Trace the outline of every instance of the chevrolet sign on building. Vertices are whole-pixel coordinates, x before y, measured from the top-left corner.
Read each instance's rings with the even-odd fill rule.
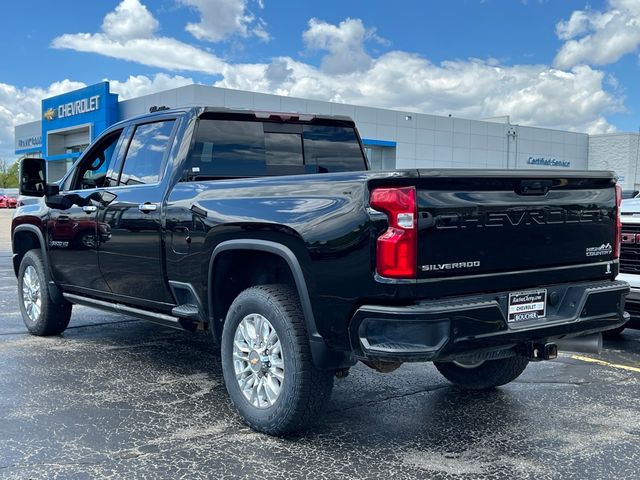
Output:
[[[57,118],[63,118],[94,111],[99,110],[100,106],[100,96],[98,95],[87,98],[63,104],[58,106],[57,109],[53,108],[50,108],[44,111],[43,118],[48,121],[52,121]]]
[[[48,162],[49,176],[53,179],[61,177],[72,163],[91,142],[104,130],[118,120],[117,115],[118,99],[116,94],[110,93],[108,81],[97,84],[64,94],[42,100],[42,116],[41,131],[42,140],[41,151],[42,155]]]
[[[52,108],[50,108],[44,112],[43,116],[45,120],[50,121],[54,120],[56,118],[57,114],[56,115],[56,110]]]
[[[60,118],[70,117],[76,115],[90,112],[98,110],[100,107],[100,95],[96,95],[87,98],[63,104],[57,107],[57,117]]]

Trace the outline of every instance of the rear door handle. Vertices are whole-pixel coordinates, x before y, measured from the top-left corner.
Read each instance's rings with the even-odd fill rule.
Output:
[[[85,213],[92,213],[97,211],[97,206],[89,205],[87,206],[83,206],[82,209]]]
[[[138,205],[138,209],[143,212],[147,213],[158,210],[157,209],[157,205],[153,203],[147,202]]]

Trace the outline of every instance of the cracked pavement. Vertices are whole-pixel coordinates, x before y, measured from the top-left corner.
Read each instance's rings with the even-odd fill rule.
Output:
[[[10,265],[10,254],[3,242],[0,259],[0,478],[256,478],[513,479],[635,479],[640,461],[640,373],[587,363],[563,354],[556,361],[531,364],[517,382],[489,392],[468,392],[451,387],[430,364],[409,364],[390,374],[381,374],[358,364],[345,379],[337,380],[327,414],[317,427],[302,435],[279,439],[251,432],[232,409],[223,384],[218,351],[206,333],[187,333],[76,305],[70,327],[61,337],[39,338],[27,335],[18,310],[16,284]],[[600,358],[610,363],[640,367],[640,331],[627,331],[618,340],[605,342],[606,350]]]

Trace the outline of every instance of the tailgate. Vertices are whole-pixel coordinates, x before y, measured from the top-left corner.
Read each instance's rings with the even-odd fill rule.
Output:
[[[553,173],[519,172],[420,171],[420,177],[417,181],[418,235],[418,278],[446,277],[518,271],[550,267],[605,262],[612,262],[616,220],[615,178],[608,172],[574,172],[561,176]]]

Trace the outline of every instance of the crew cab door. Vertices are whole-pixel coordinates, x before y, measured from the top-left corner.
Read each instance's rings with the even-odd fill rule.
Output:
[[[101,272],[117,301],[154,308],[172,305],[172,296],[168,289],[165,272],[162,236],[162,204],[165,188],[162,175],[172,141],[175,118],[135,125],[127,145],[116,188],[112,190],[118,197],[103,208],[102,217],[110,232],[110,240],[100,248],[99,261]]]
[[[89,198],[101,198],[110,186],[112,168],[122,143],[124,131],[120,129],[106,134],[90,148],[64,183],[62,195],[74,197],[79,204],[75,203],[68,209],[51,208],[46,227],[47,240],[51,269],[56,282],[69,289],[90,294],[110,291],[100,272],[98,261],[98,251],[101,245],[109,240],[109,233],[105,225],[100,221],[98,202]]]

